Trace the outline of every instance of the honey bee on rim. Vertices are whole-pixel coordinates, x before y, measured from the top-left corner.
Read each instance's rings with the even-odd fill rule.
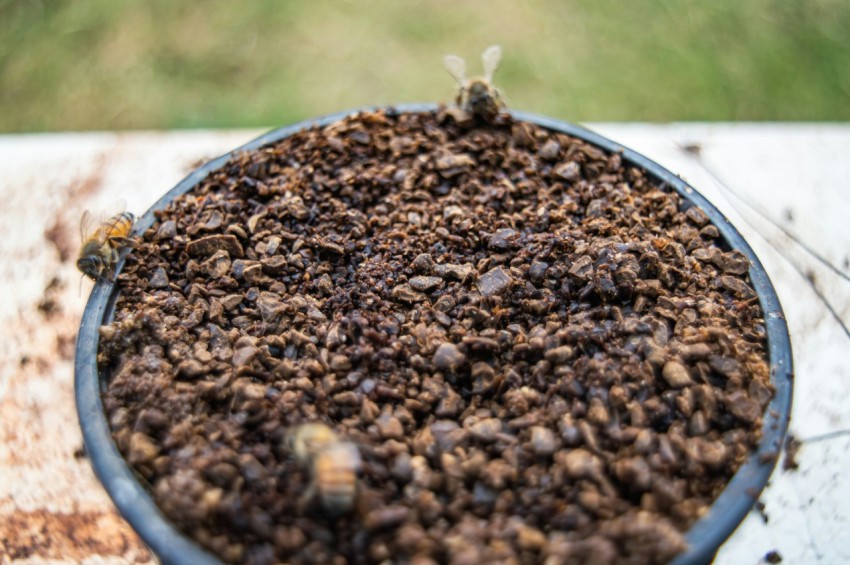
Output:
[[[357,475],[361,466],[360,453],[354,444],[341,438],[326,425],[319,423],[305,423],[297,426],[288,432],[287,441],[298,464],[310,472],[311,482],[301,501],[305,505],[317,500],[328,514],[334,516],[348,512],[353,509],[357,493]]]
[[[82,243],[76,265],[81,272],[93,280],[103,279],[113,282],[114,270],[119,257],[119,251],[124,247],[130,246],[129,235],[135,221],[134,215],[126,211],[116,214],[93,229],[91,226],[92,218],[90,213],[87,209],[82,216],[80,227]]]
[[[460,86],[456,98],[456,104],[474,117],[489,123],[493,121],[504,106],[500,92],[492,83],[492,79],[501,59],[501,48],[497,45],[492,45],[482,53],[483,76],[471,79],[466,79],[466,67],[464,59],[455,55],[447,55],[444,59],[444,67]]]

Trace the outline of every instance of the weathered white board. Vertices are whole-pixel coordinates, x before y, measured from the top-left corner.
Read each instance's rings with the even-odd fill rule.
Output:
[[[80,451],[82,445],[73,399],[73,344],[89,287],[73,266],[79,244],[78,223],[84,209],[107,211],[124,200],[129,210],[140,214],[194,167],[255,137],[260,131],[219,131],[0,135],[0,362],[0,562],[146,562],[153,557],[115,511]],[[651,158],[685,178],[720,208],[754,247],[778,291],[792,335],[796,374],[791,432],[803,442],[797,471],[783,471],[780,464],[762,498],[768,520],[753,512],[717,554],[717,563],[759,563],[770,550],[778,551],[786,563],[850,562],[850,371],[850,339],[808,283],[810,275],[846,324],[850,324],[850,283],[821,264],[717,182],[718,178],[850,276],[850,125],[782,124],[595,124],[591,128]],[[702,147],[699,160],[681,149],[690,143]]]

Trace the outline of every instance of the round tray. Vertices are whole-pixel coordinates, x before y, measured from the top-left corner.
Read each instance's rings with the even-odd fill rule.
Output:
[[[584,140],[609,152],[621,154],[624,162],[641,168],[658,182],[678,192],[685,200],[702,209],[717,228],[728,246],[743,253],[750,261],[749,277],[758,295],[765,319],[771,380],[776,391],[763,416],[762,437],[757,449],[738,470],[708,511],[686,533],[687,549],[672,561],[673,565],[709,563],[720,546],[731,534],[747,514],[766,485],[782,447],[790,416],[793,374],[791,346],[785,318],[776,293],[764,269],[748,244],[718,209],[680,178],[644,156],[577,125],[522,112],[511,112],[513,117]],[[102,280],[95,284],[85,309],[77,339],[75,359],[75,392],[78,414],[86,449],[96,474],[122,515],[164,564],[212,564],[221,562],[177,530],[162,513],[120,453],[112,438],[101,398],[108,376],[98,373],[97,358],[100,325],[110,322],[118,292],[115,284]],[[223,166],[237,153],[256,149],[284,138],[309,127],[327,125],[356,112],[377,109],[365,108],[330,115],[274,130],[198,168],[158,200],[135,224],[132,235],[141,235],[155,222],[154,211],[162,209],[176,197],[193,189],[211,172]],[[437,105],[396,105],[397,112],[427,112],[435,110]],[[123,260],[117,265],[116,272],[120,272]]]

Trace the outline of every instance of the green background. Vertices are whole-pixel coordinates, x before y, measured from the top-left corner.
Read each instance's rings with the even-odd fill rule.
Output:
[[[0,131],[276,126],[303,118],[364,105],[452,100],[455,85],[442,67],[442,56],[452,52],[465,57],[474,75],[480,68],[479,53],[492,42],[503,46],[504,59],[495,79],[512,107],[576,121],[788,120],[850,120],[850,0],[560,1],[290,1],[20,1],[0,0]]]

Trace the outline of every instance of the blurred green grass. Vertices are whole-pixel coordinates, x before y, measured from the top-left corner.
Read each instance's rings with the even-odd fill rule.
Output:
[[[492,42],[502,44],[505,59],[495,79],[513,107],[575,121],[775,120],[850,120],[850,3],[846,0],[679,0],[592,1],[416,0],[199,2],[93,0],[79,3],[59,0],[0,0],[0,131],[272,126],[362,105],[451,100],[455,86],[440,64],[446,52],[464,56],[475,71],[481,50]]]

